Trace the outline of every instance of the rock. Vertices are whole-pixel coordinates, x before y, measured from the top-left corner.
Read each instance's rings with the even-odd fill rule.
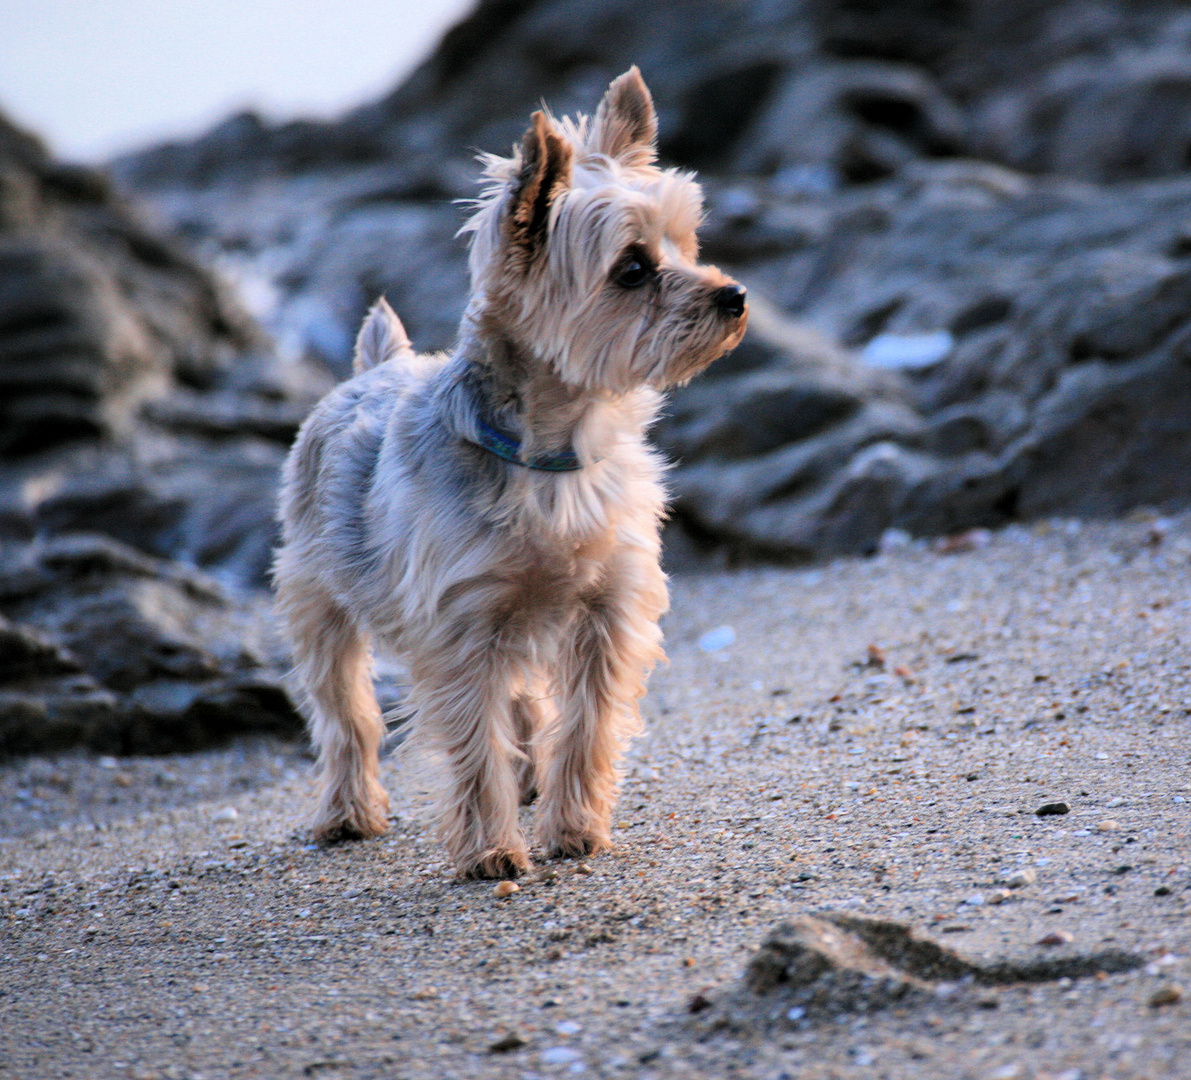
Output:
[[[191,749],[249,730],[294,736],[302,729],[300,720],[283,685],[284,655],[264,620],[262,608],[238,601],[205,575],[157,560],[103,536],[75,535],[29,545],[0,545],[0,601],[8,615],[0,624],[0,754],[53,750],[72,745],[121,754]]]
[[[1036,883],[1037,879],[1037,871],[1029,867],[1025,867],[1014,871],[1008,874],[1005,878],[1005,885],[1012,889],[1019,889]]]
[[[736,637],[734,628],[726,624],[708,631],[699,637],[697,644],[702,651],[709,653],[716,653],[731,646],[735,641]]]
[[[1149,999],[1148,1003],[1151,1008],[1159,1008],[1180,1003],[1183,997],[1183,992],[1181,987],[1175,984],[1168,984],[1153,993]]]
[[[1035,811],[1035,815],[1040,817],[1064,815],[1070,812],[1070,808],[1068,804],[1064,802],[1052,802],[1043,804]]]
[[[520,1048],[526,1045],[526,1039],[520,1034],[514,1031],[506,1034],[488,1045],[488,1052],[493,1053],[506,1053]]]
[[[1066,931],[1053,931],[1040,938],[1037,942],[1038,946],[1052,947],[1070,944],[1074,939],[1073,935]]]
[[[225,282],[199,262],[181,238],[155,226],[96,170],[57,163],[36,140],[0,117],[0,604],[0,753],[52,750],[75,744],[122,753],[189,748],[251,730],[296,735],[301,725],[281,682],[285,653],[266,628],[266,600],[252,589],[263,586],[275,539],[273,508],[280,465],[301,418],[331,379],[300,359],[283,359]]]
[[[259,608],[275,534],[272,510],[284,450],[310,404],[345,371],[363,310],[385,292],[423,350],[451,344],[468,288],[457,198],[475,196],[473,149],[507,150],[542,97],[558,111],[592,108],[609,77],[639,61],[658,102],[663,158],[700,169],[709,209],[704,251],[749,284],[751,328],[741,347],[673,397],[655,439],[674,460],[673,558],[800,560],[895,549],[935,535],[940,552],[978,549],[995,526],[1031,518],[1117,515],[1137,506],[1180,507],[1188,503],[1191,328],[1191,182],[1186,155],[1191,48],[1179,4],[1018,0],[893,6],[838,0],[726,7],[711,0],[679,0],[646,19],[630,0],[485,0],[402,86],[336,120],[273,125],[250,113],[234,116],[198,140],[145,150],[115,163],[118,188],[100,171],[56,162],[35,138],[0,120],[0,535],[16,563],[53,578],[34,543],[102,534],[153,568],[111,570],[111,584],[86,597],[63,580],[8,617],[0,636],[0,722],[9,745],[155,746],[170,716],[188,715],[184,740],[286,719],[273,659],[257,669],[234,660],[229,626]],[[212,574],[226,592],[221,601],[195,596],[183,582],[194,567]],[[86,638],[107,617],[123,636]],[[160,228],[126,194],[146,200]]]
[[[1035,517],[1115,515],[1138,505],[1185,506],[1191,459],[1181,421],[1191,407],[1185,368],[1191,243],[1181,223],[1191,211],[1191,183],[1181,148],[1191,51],[1176,4],[1032,2],[898,5],[895,16],[850,0],[727,9],[706,0],[682,0],[647,20],[629,0],[486,2],[446,35],[437,51],[400,88],[333,121],[271,125],[248,113],[230,119],[197,141],[150,149],[117,162],[117,175],[241,280],[284,349],[344,375],[358,320],[377,294],[386,293],[422,350],[451,344],[467,289],[460,213],[448,200],[475,195],[472,147],[504,151],[543,96],[556,110],[591,109],[608,77],[639,61],[658,103],[663,157],[701,169],[710,211],[704,251],[749,283],[752,329],[738,350],[674,397],[655,438],[677,462],[671,550],[679,560],[774,558],[788,561],[879,551],[883,537],[954,536]],[[236,431],[281,440],[301,409],[241,407],[205,392],[196,404],[172,393],[146,410],[173,431]],[[241,520],[228,540],[244,570],[259,566],[268,543]],[[163,491],[139,503],[165,519],[182,513]],[[202,566],[221,560],[219,544],[196,547]],[[187,533],[219,528],[222,514]]]
[[[1134,970],[1144,964],[1142,956],[1114,951],[1041,960],[971,960],[893,921],[827,912],[814,916],[801,916],[776,925],[749,962],[740,982],[711,998],[698,1023],[703,1029],[764,1027],[792,1022],[818,1022],[852,1012],[868,1012],[894,1005],[909,1007],[935,1001],[940,994],[953,997],[955,1006],[981,1007],[986,998],[966,994],[966,986],[995,986],[1095,976],[1099,972]]]

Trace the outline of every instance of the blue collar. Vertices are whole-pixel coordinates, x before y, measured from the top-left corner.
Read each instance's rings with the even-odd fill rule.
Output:
[[[565,472],[581,470],[583,466],[574,451],[570,449],[549,453],[524,460],[519,455],[521,444],[517,438],[486,423],[476,416],[477,437],[475,444],[504,460],[529,469],[551,472]]]

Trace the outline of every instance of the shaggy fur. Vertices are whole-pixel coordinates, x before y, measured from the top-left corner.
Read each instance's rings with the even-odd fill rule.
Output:
[[[656,118],[648,91],[635,68],[613,82],[594,119],[559,120],[539,111],[512,158],[485,157],[488,185],[468,223],[472,291],[456,349],[448,356],[416,356],[398,319],[383,299],[370,311],[357,342],[354,377],[327,395],[304,425],[286,465],[281,502],[283,541],[274,566],[279,609],[290,629],[322,775],[315,835],[369,837],[386,831],[388,798],[378,781],[378,749],[384,728],[370,680],[370,647],[399,655],[408,664],[415,731],[443,756],[449,770],[437,807],[442,836],[461,876],[513,877],[531,864],[517,809],[537,796],[536,839],[546,856],[584,856],[609,846],[619,757],[640,722],[637,707],[649,668],[663,656],[657,620],[668,604],[659,561],[659,524],[663,515],[662,463],[644,439],[665,388],[688,379],[741,340],[747,316],[743,289],[716,269],[695,263],[702,194],[691,176],[655,166]],[[478,445],[483,422],[520,440],[520,461],[510,462]],[[530,467],[540,455],[573,450],[581,467],[559,473]]]

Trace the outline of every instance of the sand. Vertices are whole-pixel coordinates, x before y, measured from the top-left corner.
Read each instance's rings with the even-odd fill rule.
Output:
[[[0,767],[0,1077],[653,1077],[898,1077],[995,1080],[1191,1077],[1191,518],[1138,517],[1110,525],[1058,522],[970,537],[950,553],[915,545],[807,570],[759,569],[677,577],[665,626],[671,665],[656,672],[643,708],[649,732],[632,747],[616,823],[617,850],[587,861],[543,864],[503,900],[489,883],[454,882],[427,823],[417,763],[384,762],[396,816],[387,838],[329,848],[312,845],[300,825],[310,805],[309,759],[296,747],[258,741],[190,757],[102,760],[72,754]],[[741,974],[767,933],[781,920],[813,911],[892,919],[980,964],[1086,957],[1114,949],[1136,959],[1135,970],[978,989],[941,982],[914,1000],[866,1012],[791,1015],[781,987],[762,998],[741,990]],[[1038,807],[1060,801],[1070,812],[1037,816]]]

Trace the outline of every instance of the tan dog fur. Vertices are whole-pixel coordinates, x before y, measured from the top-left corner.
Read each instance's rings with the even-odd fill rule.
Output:
[[[648,91],[635,68],[612,83],[592,123],[537,114],[513,158],[485,157],[488,186],[468,223],[472,288],[457,347],[448,355],[416,356],[397,317],[382,299],[370,312],[357,341],[356,375],[326,396],[303,426],[286,466],[281,501],[283,540],[274,565],[278,605],[293,638],[297,673],[307,694],[322,783],[313,829],[318,837],[375,836],[387,828],[388,797],[378,780],[378,747],[385,731],[370,680],[370,648],[397,654],[408,665],[415,735],[443,755],[449,772],[437,806],[442,836],[461,876],[512,877],[531,865],[518,807],[537,793],[536,838],[545,856],[585,856],[608,847],[621,752],[639,726],[638,706],[649,668],[663,657],[658,620],[668,603],[659,560],[663,465],[644,437],[665,388],[688,379],[741,340],[747,317],[744,290],[714,268],[696,263],[702,193],[689,175],[655,166],[656,117]],[[479,444],[482,419],[520,441],[520,461],[504,460]],[[540,456],[572,449],[582,467],[558,473],[531,466]]]

